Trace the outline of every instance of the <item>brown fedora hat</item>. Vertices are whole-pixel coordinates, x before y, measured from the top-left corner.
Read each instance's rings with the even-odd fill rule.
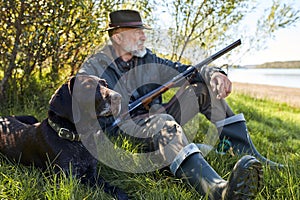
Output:
[[[143,23],[140,15],[139,12],[138,12],[134,10],[119,10],[117,11],[112,12],[109,14],[110,20],[109,27],[107,30],[124,27],[135,28],[139,28],[150,29],[152,28]]]

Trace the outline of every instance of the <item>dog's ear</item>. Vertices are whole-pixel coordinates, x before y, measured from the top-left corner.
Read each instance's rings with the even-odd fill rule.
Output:
[[[74,77],[72,77],[68,82],[64,84],[59,88],[56,91],[52,96],[49,102],[49,109],[54,112],[54,113],[60,117],[66,118],[67,119],[72,122],[74,122],[72,109],[72,100],[71,91],[72,83],[74,83]]]
[[[80,111],[78,103],[73,98],[73,90],[75,83],[76,77],[72,77],[69,81],[69,85],[68,83],[70,94],[71,94],[72,104],[72,111],[73,123],[78,123],[76,122],[80,121],[81,115],[80,116]]]
[[[86,119],[92,117],[92,118],[96,118],[95,104],[95,96],[97,88],[99,84],[100,79],[94,76],[86,75],[78,75],[73,86],[72,94],[73,108],[73,115],[75,120],[75,117],[78,121],[81,117]],[[81,112],[79,113],[75,113],[74,111],[76,106],[78,107],[77,111]]]

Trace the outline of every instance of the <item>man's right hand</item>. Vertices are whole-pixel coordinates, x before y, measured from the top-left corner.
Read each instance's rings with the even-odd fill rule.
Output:
[[[212,88],[213,91],[217,93],[217,99],[220,99],[225,98],[231,93],[232,89],[232,83],[228,78],[227,76],[219,72],[215,72],[211,77],[210,84]]]

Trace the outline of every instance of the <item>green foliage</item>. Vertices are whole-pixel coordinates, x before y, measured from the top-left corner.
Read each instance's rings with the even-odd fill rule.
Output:
[[[26,100],[22,101],[22,97],[29,98],[32,90],[39,93],[50,87],[57,87],[61,80],[65,80],[69,76],[74,74],[88,54],[98,45],[104,41],[103,34],[99,28],[99,25],[104,19],[101,12],[92,0],[78,0],[80,1],[68,0],[53,1],[45,0],[39,1],[25,0],[10,1],[1,0],[1,15],[0,37],[3,42],[1,46],[0,57],[1,57],[0,66],[1,75],[0,92],[1,104],[9,105],[18,100],[20,104],[27,104]],[[40,82],[49,84],[47,85],[30,84]]]
[[[6,112],[16,104],[24,107],[34,99],[34,101],[45,102],[45,99],[49,99],[49,94],[53,93],[56,88],[70,76],[75,74],[87,56],[94,52],[98,46],[107,41],[106,32],[103,32],[107,23],[108,13],[113,9],[128,7],[127,8],[143,10],[147,14],[150,10],[148,1],[141,1],[137,3],[119,0],[93,1],[95,0],[60,0],[56,1],[46,0],[1,0],[0,21],[0,38],[2,42],[0,48],[0,109]]]

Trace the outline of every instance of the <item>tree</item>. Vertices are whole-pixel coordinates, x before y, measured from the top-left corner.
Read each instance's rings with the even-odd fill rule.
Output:
[[[1,58],[0,65],[0,69],[3,73],[3,77],[0,83],[0,96],[1,102],[8,102],[8,96],[19,96],[18,99],[23,96],[29,96],[38,93],[33,87],[33,83],[36,79],[41,80],[40,83],[47,82],[44,86],[38,89],[39,90],[56,87],[58,82],[68,76],[74,74],[76,70],[84,59],[91,51],[97,45],[103,41],[102,34],[99,25],[103,19],[101,15],[101,10],[97,11],[99,5],[91,0],[60,0],[56,1],[44,0],[37,1],[33,0],[1,0],[1,18],[0,35],[2,43],[0,54]],[[16,101],[14,97],[11,101]]]
[[[52,93],[59,83],[64,80],[69,76],[75,74],[78,69],[87,56],[93,52],[96,48],[107,40],[106,35],[103,29],[107,22],[108,13],[114,9],[127,6],[138,9],[143,8],[146,13],[149,6],[147,1],[141,1],[137,3],[132,3],[121,0],[58,0],[54,1],[50,0],[1,0],[0,27],[0,36],[2,42],[0,52],[1,61],[0,62],[0,102],[3,103],[11,102],[16,103],[17,99],[22,104],[23,98],[33,96],[40,93],[40,91],[50,90],[49,93]],[[44,98],[48,99],[48,95]]]
[[[299,22],[300,18],[300,8],[298,8],[292,4],[283,3],[278,0],[274,0],[271,5],[264,9],[263,15],[258,18],[256,29],[253,35],[249,36],[250,43],[248,49],[245,50],[248,52],[252,49],[254,50],[258,50],[266,48],[266,43],[268,39],[273,39],[275,36],[275,34],[278,30],[288,28]]]
[[[257,30],[261,32],[250,35],[248,30],[242,30],[241,23],[247,15],[256,11],[256,9],[261,7],[261,3],[248,0],[226,0],[222,1],[214,0],[192,1],[188,0],[174,0],[160,3],[160,12],[166,13],[172,20],[159,18],[159,20],[168,20],[167,27],[163,26],[164,30],[159,30],[157,35],[152,35],[153,47],[157,52],[167,52],[171,59],[175,59],[181,61],[185,58],[191,62],[198,61],[200,57],[207,56],[207,54],[217,50],[232,42],[238,38],[242,37],[242,42],[247,44],[247,51],[254,50],[252,46],[262,47],[264,43],[269,37],[262,37],[273,35],[277,30],[290,26],[299,20],[299,11],[294,7],[292,3],[283,3],[279,1],[274,1],[270,3],[265,3],[266,9],[264,13],[265,15],[253,20],[258,20]],[[244,35],[240,33],[246,32]],[[166,36],[162,34],[167,33]],[[160,29],[160,27],[155,28]]]
[[[18,94],[24,95],[25,88],[29,88],[34,74],[38,74],[39,77],[45,76],[49,76],[49,82],[56,83],[59,81],[59,70],[68,66],[70,70],[68,75],[73,73],[78,61],[84,57],[86,52],[86,47],[99,40],[94,36],[100,31],[97,30],[98,24],[98,14],[94,12],[94,2],[87,0],[82,0],[78,1],[70,0],[63,0],[55,1],[43,0],[39,1],[31,0],[2,0],[0,35],[3,42],[1,46],[1,61],[0,70],[3,71],[3,77],[0,84],[0,96],[1,100],[5,100],[8,91]]]

